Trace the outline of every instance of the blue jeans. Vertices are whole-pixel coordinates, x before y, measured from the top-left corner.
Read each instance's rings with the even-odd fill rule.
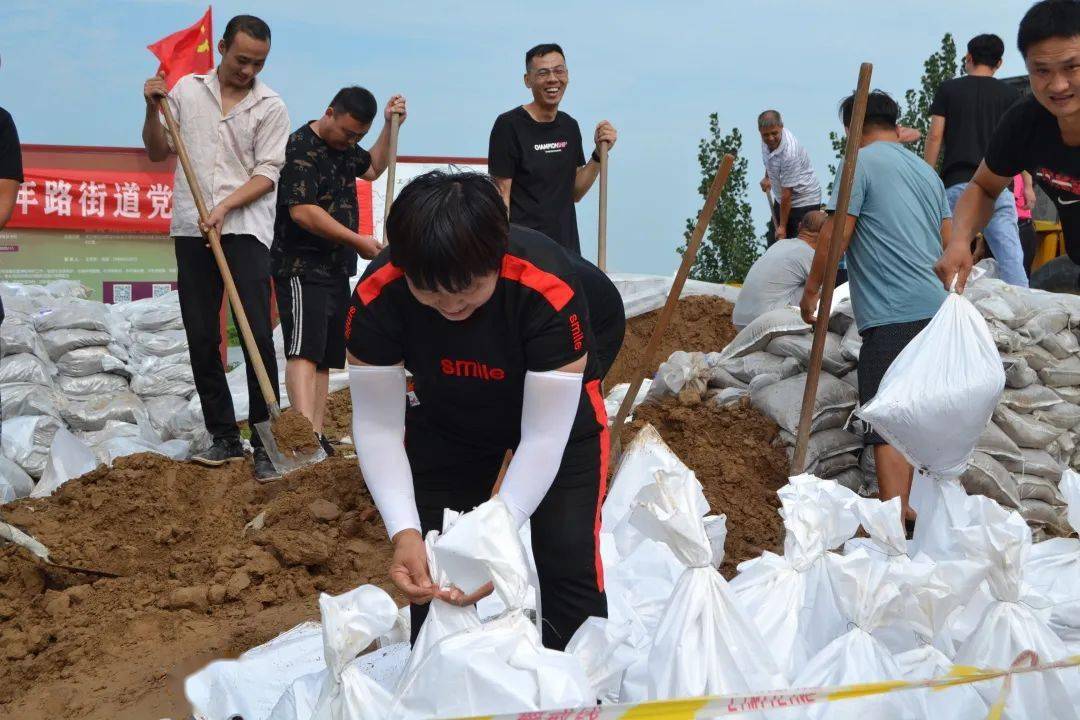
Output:
[[[1012,286],[1028,287],[1028,280],[1024,267],[1023,251],[1019,236],[1018,223],[1014,196],[1010,187],[1000,194],[995,203],[992,217],[982,232],[998,264],[1001,279]],[[955,210],[956,204],[969,183],[959,183],[945,189],[951,209]]]

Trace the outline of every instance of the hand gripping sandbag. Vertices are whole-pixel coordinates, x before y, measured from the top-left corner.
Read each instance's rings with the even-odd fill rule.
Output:
[[[386,718],[452,718],[594,705],[595,695],[579,662],[572,655],[543,648],[536,626],[528,620],[524,610],[529,583],[528,561],[511,514],[502,499],[497,496],[458,519],[432,548],[437,562],[453,584],[468,594],[490,581],[508,610],[477,628],[448,635],[429,648],[404,687],[398,689]]]
[[[1041,610],[1049,605],[1049,600],[1035,591],[1024,579],[1031,547],[1031,532],[1023,518],[1013,511],[1003,521],[991,515],[959,531],[959,540],[969,557],[989,562],[987,580],[993,601],[987,606],[977,626],[956,652],[956,664],[982,667],[1007,668],[1022,651],[1029,650],[1037,653],[1040,663],[1065,659],[1071,653],[1049,627]],[[1080,669],[1069,668],[1053,672],[1035,673],[1015,677],[1004,715],[1012,720],[1077,720],[1080,716]],[[985,701],[993,702],[998,692],[997,683],[980,683],[975,686]]]
[[[793,687],[837,686],[893,680],[901,678],[901,671],[891,651],[871,633],[884,626],[903,619],[910,587],[921,580],[921,576],[898,564],[878,562],[863,549],[858,549],[848,556],[835,556],[830,567],[830,573],[837,598],[849,623],[847,631],[828,644],[807,663],[793,680]],[[864,698],[857,701],[819,704],[809,708],[805,717],[815,720],[865,720],[869,718],[888,718],[892,720],[921,720],[925,718],[918,700],[912,693],[899,692]]]
[[[1052,538],[1032,546],[1028,564],[1025,569],[1025,580],[1052,603],[1049,625],[1056,635],[1072,648],[1080,650],[1080,538]],[[1074,532],[1080,533],[1080,474],[1067,469],[1062,475],[1058,487],[1067,502],[1067,519]]]
[[[648,658],[650,699],[666,699],[783,688],[786,683],[755,625],[745,614],[713,563],[715,552],[698,509],[693,486],[659,471],[653,483],[642,489],[636,499],[631,521],[645,536],[667,545],[685,567],[658,626]]]
[[[845,631],[847,622],[829,579],[829,567],[838,555],[829,551],[840,546],[854,535],[860,524],[854,510],[859,498],[855,493],[830,480],[821,480],[809,474],[789,479],[789,484],[779,490],[785,527],[784,552],[782,557],[767,551],[757,558],[743,562],[738,567],[739,574],[729,584],[744,609],[750,614],[783,672],[790,679],[804,666],[808,659]]]
[[[1001,360],[982,317],[966,298],[954,293],[949,295],[928,325],[900,353],[886,372],[875,398],[855,412],[917,467],[937,475],[957,475],[962,472],[991,416],[1004,388],[1005,378]]]

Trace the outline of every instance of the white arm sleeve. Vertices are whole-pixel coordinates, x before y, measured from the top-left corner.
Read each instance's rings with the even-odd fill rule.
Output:
[[[557,371],[538,372],[528,371],[525,376],[521,423],[520,441],[504,479],[499,495],[506,503],[520,528],[536,509],[552,485],[561,463],[579,405],[583,378],[582,374]]]
[[[353,415],[353,440],[364,479],[391,538],[403,530],[414,529],[420,532],[421,527],[415,500],[412,475],[404,444],[404,432],[406,391],[405,372],[403,367],[365,366],[349,365],[349,375]]]

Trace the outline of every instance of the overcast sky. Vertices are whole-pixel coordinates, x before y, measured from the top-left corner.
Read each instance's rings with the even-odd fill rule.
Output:
[[[760,228],[769,212],[756,182],[762,171],[755,116],[768,106],[782,111],[787,127],[807,146],[824,187],[831,152],[826,135],[835,128],[838,100],[854,88],[860,61],[874,62],[873,85],[899,96],[918,83],[924,59],[937,48],[945,31],[955,35],[961,56],[970,36],[988,31],[1002,35],[1007,49],[1002,76],[1023,73],[1014,34],[1029,0],[914,0],[878,2],[827,0],[656,2],[630,0],[590,2],[487,0],[459,2],[264,1],[214,3],[215,37],[233,14],[255,12],[271,25],[274,45],[262,78],[285,98],[294,127],[319,115],[339,86],[361,83],[383,100],[394,91],[407,95],[410,115],[399,140],[401,154],[484,156],[494,116],[530,99],[522,84],[524,50],[541,42],[559,42],[566,51],[571,80],[562,108],[578,119],[588,144],[596,122],[607,118],[619,129],[619,140],[610,157],[609,268],[629,272],[671,273],[686,219],[699,211],[697,145],[711,112],[718,112],[722,128],[740,127],[752,177],[750,199]],[[0,6],[0,104],[14,115],[23,143],[140,146],[142,83],[157,67],[145,45],[197,21],[208,3],[183,0],[138,1],[4,0]],[[583,252],[595,256],[596,189],[578,207]]]

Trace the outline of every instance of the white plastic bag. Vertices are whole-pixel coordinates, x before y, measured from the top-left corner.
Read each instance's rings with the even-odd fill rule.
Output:
[[[1080,647],[1080,538],[1053,538],[1032,546],[1029,561],[1025,569],[1025,579],[1040,593],[1052,603],[1049,626],[1069,646]],[[1074,532],[1080,533],[1080,474],[1067,469],[1062,475],[1058,488],[1068,503],[1067,518]]]
[[[123,361],[112,354],[107,347],[93,347],[77,348],[66,353],[57,360],[57,368],[61,374],[73,377],[82,377],[97,373],[113,373],[126,374],[127,370]]]
[[[36,355],[25,353],[14,354],[0,358],[0,384],[31,383],[50,387],[53,385],[52,368]]]
[[[791,334],[804,334],[812,331],[811,327],[802,321],[798,309],[791,307],[773,309],[756,318],[740,331],[736,336],[720,353],[719,362],[765,349],[774,338]]]
[[[2,419],[6,420],[21,416],[36,415],[50,415],[54,417],[62,417],[58,404],[59,397],[51,387],[34,383],[12,383],[0,386],[0,402]]]
[[[66,428],[60,427],[56,431],[50,450],[48,463],[45,470],[30,496],[36,498],[49,496],[70,479],[78,477],[95,469],[99,463],[92,450],[70,433]]]
[[[962,296],[951,293],[930,322],[900,353],[886,372],[875,397],[856,412],[915,466],[936,474],[956,475],[962,472],[1004,389],[1005,377],[1001,361],[985,322],[974,307]]]
[[[72,329],[78,329],[96,331],[109,331],[109,314],[108,307],[102,303],[72,298],[59,303],[53,307],[42,308],[34,317],[35,328],[40,333],[57,330]]]
[[[34,482],[30,476],[16,464],[0,454],[0,505],[29,495],[33,488]]]
[[[644,536],[667,545],[685,566],[658,626],[648,657],[650,699],[665,699],[782,688],[786,683],[754,623],[747,617],[715,566],[722,558],[722,547],[718,557],[706,531],[693,488],[676,474],[671,476],[658,472],[653,483],[640,490],[630,520]]]
[[[133,376],[131,382],[131,391],[141,396],[179,396],[188,397],[195,392],[195,387],[192,367],[188,364],[174,364],[161,367],[152,373],[140,373]]]
[[[856,494],[832,481],[803,475],[791,479],[778,493],[781,499],[785,527],[784,554],[779,556],[767,551],[757,558],[740,563],[739,574],[729,583],[741,604],[753,618],[781,669],[788,678],[793,678],[811,657],[844,632],[848,621],[833,590],[829,568],[838,555],[829,552],[851,538],[860,525],[854,509],[859,499]]]
[[[943,690],[921,690],[911,691],[923,705],[924,710],[919,716],[927,719],[936,718],[959,720],[966,718],[983,719],[988,711],[988,705],[979,694],[974,685],[959,685]],[[915,681],[947,676],[954,666],[945,654],[931,645],[924,645],[918,648],[893,656],[903,675],[903,679]]]
[[[408,683],[396,694],[392,708],[383,717],[420,718],[449,718],[585,706],[595,703],[595,694],[579,662],[572,655],[543,648],[538,630],[522,612],[528,588],[528,561],[511,516],[502,499],[497,496],[458,519],[433,547],[437,560],[455,586],[469,594],[490,581],[508,611],[476,628],[444,637],[425,654]]]
[[[55,361],[71,350],[84,347],[107,346],[111,343],[113,339],[109,332],[98,330],[72,329],[59,329],[41,333],[40,336],[50,358]]]

